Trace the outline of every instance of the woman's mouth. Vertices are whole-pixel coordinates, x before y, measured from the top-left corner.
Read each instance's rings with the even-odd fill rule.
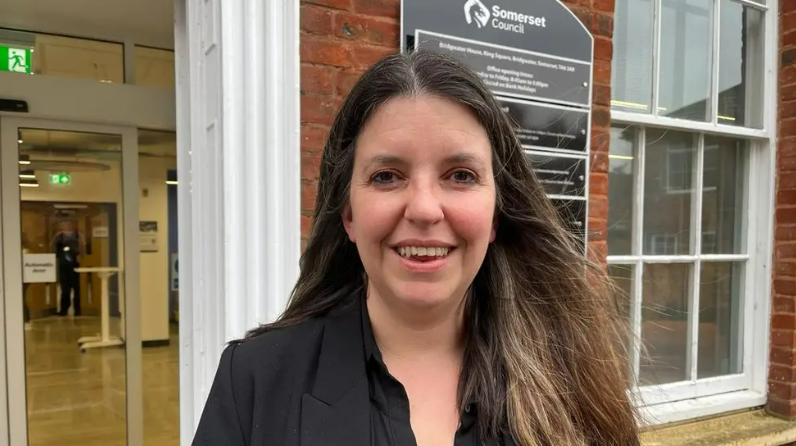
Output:
[[[447,257],[452,248],[446,247],[434,247],[412,246],[400,246],[395,248],[399,255],[404,258],[417,261],[431,261]]]

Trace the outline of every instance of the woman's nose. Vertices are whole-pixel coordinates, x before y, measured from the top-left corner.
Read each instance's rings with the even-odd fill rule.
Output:
[[[405,212],[405,218],[414,224],[424,226],[430,225],[442,220],[444,218],[444,214],[439,196],[432,185],[416,185],[415,187],[411,187],[409,191]]]

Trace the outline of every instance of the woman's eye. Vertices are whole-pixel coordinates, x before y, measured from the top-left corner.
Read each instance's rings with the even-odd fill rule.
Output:
[[[383,172],[379,172],[374,175],[371,179],[372,182],[380,184],[387,184],[392,182],[396,180],[396,176],[394,172],[384,171]]]
[[[454,182],[461,183],[472,183],[476,181],[475,175],[471,172],[464,170],[460,170],[452,173],[451,178]]]

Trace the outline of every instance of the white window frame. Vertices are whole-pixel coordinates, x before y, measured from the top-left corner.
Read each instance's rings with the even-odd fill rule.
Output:
[[[763,85],[753,85],[753,81],[747,80],[747,97],[759,97],[763,124],[761,129],[721,124],[718,119],[718,56],[720,1],[714,3],[713,53],[711,87],[711,122],[702,122],[658,116],[658,56],[660,52],[661,0],[652,0],[654,4],[654,17],[652,101],[651,113],[645,114],[612,109],[612,124],[632,126],[638,129],[634,146],[634,178],[632,232],[632,251],[630,255],[614,255],[606,257],[609,264],[632,267],[631,318],[634,340],[641,337],[641,304],[644,263],[689,263],[698,272],[704,262],[728,261],[745,262],[744,275],[741,283],[743,336],[737,348],[742,349],[742,373],[697,380],[696,368],[698,323],[699,293],[689,295],[689,330],[688,337],[689,353],[686,366],[692,379],[669,384],[633,388],[646,424],[654,425],[673,422],[763,405],[766,401],[767,385],[771,280],[771,259],[773,248],[773,225],[775,161],[775,138],[777,126],[777,102],[778,0],[767,0],[765,5],[751,0],[729,0],[765,12]],[[700,243],[691,242],[697,251],[689,255],[651,255],[643,253],[643,231],[644,195],[645,135],[648,128],[663,128],[694,133],[698,138],[693,187],[692,211],[690,238],[702,241],[701,222],[705,135],[716,135],[744,139],[750,142],[744,170],[745,188],[742,192],[744,213],[741,223],[743,254],[700,254]],[[639,349],[635,347],[632,351],[634,375],[638,376],[640,366]],[[699,273],[691,276],[691,290],[699,290]]]

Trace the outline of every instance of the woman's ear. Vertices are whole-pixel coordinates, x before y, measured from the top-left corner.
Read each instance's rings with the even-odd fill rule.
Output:
[[[350,204],[346,204],[343,209],[341,215],[343,222],[344,227],[347,234],[351,242],[356,243],[354,232],[354,228],[353,215]]]

